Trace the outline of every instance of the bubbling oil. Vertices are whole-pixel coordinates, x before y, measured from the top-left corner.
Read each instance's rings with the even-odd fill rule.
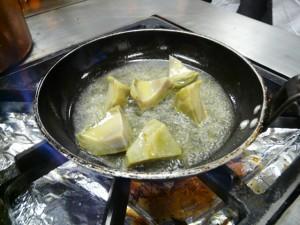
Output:
[[[224,90],[212,76],[195,68],[191,68],[200,72],[199,78],[202,82],[200,93],[202,102],[207,112],[207,117],[198,125],[185,115],[175,110],[174,105],[174,98],[175,92],[170,94],[157,106],[148,110],[141,112],[133,99],[129,98],[128,105],[123,109],[128,119],[133,131],[133,137],[136,138],[146,122],[152,119],[156,119],[166,124],[169,130],[184,152],[180,157],[148,163],[135,168],[136,170],[157,171],[172,171],[181,168],[189,168],[199,164],[207,159],[223,145],[230,134],[234,121],[234,114],[231,102]],[[121,67],[115,69],[97,78],[82,91],[74,107],[72,116],[75,133],[79,132],[95,123],[105,115],[104,104],[108,87],[106,76],[112,76],[124,83],[130,85],[133,79],[150,80],[168,76],[168,61],[158,60],[148,60],[131,62]],[[108,164],[120,169],[127,170],[124,161],[125,153],[115,155],[101,156]]]

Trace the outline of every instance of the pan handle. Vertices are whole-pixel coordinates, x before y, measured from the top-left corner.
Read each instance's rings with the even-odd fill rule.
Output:
[[[130,189],[131,180],[126,178],[122,178],[116,177],[114,180],[110,189],[109,196],[104,214],[102,220],[102,225],[120,225],[124,224],[124,222],[126,214],[126,210],[128,202]]]
[[[271,100],[269,112],[269,114],[264,123],[263,126],[265,128],[269,127],[272,122],[279,117],[279,115],[283,113],[286,109],[292,106],[296,109],[297,115],[300,116],[300,74],[289,79],[282,87],[278,92]]]

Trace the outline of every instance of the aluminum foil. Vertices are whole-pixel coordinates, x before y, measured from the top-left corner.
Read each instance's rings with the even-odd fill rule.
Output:
[[[17,198],[10,203],[9,214],[12,225],[42,225],[65,224],[71,225],[80,224],[101,224],[104,211],[109,194],[109,189],[113,179],[105,178],[96,172],[80,166],[70,160],[68,162],[52,171],[48,174],[32,183],[29,188],[24,188],[23,194],[19,194]],[[234,224],[238,216],[237,212],[226,207],[220,207],[220,204],[213,204],[209,211],[197,219],[191,217],[184,222],[191,225],[212,224]],[[133,218],[130,212],[131,217],[127,216],[125,224],[143,225],[150,224],[156,224],[151,220],[142,220],[144,211],[137,205],[133,208],[137,212]],[[177,224],[170,221],[168,222],[163,222],[160,224]],[[14,185],[26,185],[19,183],[15,183]]]
[[[265,192],[300,155],[300,129],[275,128],[271,128],[259,135],[255,142],[245,150],[244,155],[234,160],[227,165],[233,169],[238,176],[241,177],[248,187],[253,190],[254,193],[261,194]]]
[[[17,170],[15,169],[14,158],[16,155],[22,152],[31,147],[35,144],[41,142],[43,138],[39,130],[32,114],[23,113],[19,113],[9,112],[10,113],[0,114],[0,185],[1,185],[17,175]]]
[[[8,211],[12,225],[43,225],[66,224],[70,225],[85,224],[94,225],[101,224],[107,200],[109,196],[109,192],[112,182],[112,178],[107,178],[96,172],[78,165],[71,161],[69,161],[35,181],[27,188],[24,184],[18,183],[12,185],[24,185],[24,192],[11,202]],[[125,221],[125,225],[140,225],[153,224],[149,216],[141,209],[135,206],[131,206],[127,208],[127,215]]]
[[[214,214],[209,218],[206,224],[213,225],[235,225],[238,217],[238,215],[236,211],[228,207],[225,207]]]
[[[101,220],[108,197],[108,191],[111,184],[111,180],[102,176],[98,173],[77,165],[73,162],[69,161],[43,177],[35,181],[25,193],[19,195],[11,205],[9,212],[12,224],[21,225],[29,225],[72,224],[101,224]]]
[[[14,156],[33,146],[35,144],[40,142],[43,138],[41,133],[39,130],[32,114],[20,113],[16,113],[12,112],[4,114],[4,116],[0,117],[0,172],[5,169],[9,166],[14,163]]]
[[[37,180],[22,194],[13,202],[9,211],[12,224],[82,224],[100,224],[107,198],[111,180],[103,177],[98,173],[82,167],[72,162],[67,162],[47,175]],[[300,145],[300,130],[294,129],[282,129],[277,128],[269,129],[260,135],[252,145],[245,151],[244,155],[233,161],[229,165],[234,171],[240,171],[239,175],[252,190],[258,194],[266,191],[300,154],[299,143]],[[9,113],[4,117],[0,117],[0,173],[9,167],[14,166],[14,156],[41,141],[43,138],[31,114],[17,113]],[[227,211],[220,211],[209,215],[207,214],[203,217],[185,221],[192,224],[221,224],[222,220],[234,223]]]
[[[237,210],[235,210],[229,207],[225,207],[221,209],[213,212],[212,212],[201,218],[196,221],[186,221],[187,225],[236,225],[239,217]]]
[[[261,194],[265,192],[270,186],[274,184],[276,180],[280,177],[287,168],[293,163],[295,159],[299,157],[300,153],[300,134],[297,139],[297,142],[290,145],[287,145],[284,149],[284,151],[282,151],[264,168],[248,181],[246,182],[247,186],[251,188],[256,194]]]

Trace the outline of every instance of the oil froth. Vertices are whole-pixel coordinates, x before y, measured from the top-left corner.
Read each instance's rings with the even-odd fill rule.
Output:
[[[212,76],[203,71],[199,71],[202,84],[200,91],[201,99],[208,116],[200,125],[196,125],[191,119],[174,109],[174,93],[172,93],[157,106],[142,113],[134,101],[130,98],[128,104],[124,109],[125,113],[133,130],[133,137],[136,138],[146,122],[152,119],[156,119],[166,124],[171,133],[182,148],[183,152],[182,156],[179,158],[154,162],[146,165],[143,165],[135,169],[141,169],[149,171],[172,171],[178,168],[188,168],[199,164],[208,158],[223,145],[230,133],[233,126],[234,116],[232,105],[230,99],[219,84],[215,80]],[[133,79],[150,80],[168,76],[168,61],[156,60],[149,60],[145,61],[130,62],[124,66],[115,69],[97,78],[86,87],[79,97],[74,107],[72,116],[74,128],[76,133],[87,127],[92,125],[105,115],[104,104],[108,85],[106,80],[106,76],[112,76],[124,83],[129,85]],[[124,154],[120,154],[109,156],[102,156],[117,168],[126,169],[123,162]],[[199,69],[191,68],[197,70]]]

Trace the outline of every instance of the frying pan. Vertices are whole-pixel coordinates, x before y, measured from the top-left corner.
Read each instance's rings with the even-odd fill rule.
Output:
[[[118,33],[99,38],[81,46],[68,54],[55,64],[39,84],[37,91],[34,108],[37,122],[43,134],[52,145],[71,159],[82,165],[89,167],[105,175],[115,177],[115,186],[112,190],[109,206],[116,207],[107,209],[107,216],[102,224],[122,224],[115,221],[116,215],[121,217],[124,213],[118,214],[116,208],[126,207],[126,197],[124,201],[122,196],[128,194],[130,179],[173,179],[200,174],[224,164],[238,155],[255,139],[262,129],[266,127],[282,112],[291,104],[300,98],[300,75],[289,80],[278,94],[271,102],[268,101],[267,92],[261,77],[243,56],[223,44],[204,36],[182,31],[151,29],[145,29]],[[231,134],[225,143],[212,157],[198,165],[185,169],[179,169],[171,172],[163,171],[146,172],[139,170],[121,170],[107,166],[101,159],[91,155],[79,148],[75,141],[74,130],[72,122],[72,110],[78,95],[96,76],[100,76],[106,72],[126,64],[131,61],[138,60],[156,59],[167,60],[171,54],[187,64],[205,71],[214,77],[221,85],[231,100],[234,110],[235,122]]]

